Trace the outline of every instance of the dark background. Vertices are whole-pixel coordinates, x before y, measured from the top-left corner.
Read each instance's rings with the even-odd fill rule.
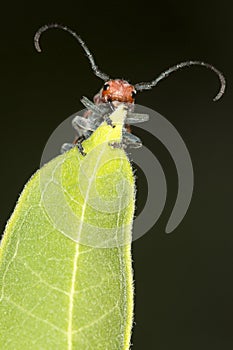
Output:
[[[67,117],[83,107],[78,100],[84,95],[90,98],[100,89],[102,82],[93,75],[80,47],[69,35],[57,30],[47,32],[42,39],[43,53],[38,55],[33,46],[33,37],[36,30],[43,24],[56,22],[68,25],[81,35],[93,53],[101,69],[113,77],[124,77],[134,83],[152,79],[164,70],[178,62],[191,59],[200,59],[213,64],[225,73],[228,83],[226,94],[219,102],[211,102],[219,87],[217,77],[207,69],[196,67],[180,71],[162,82],[159,86],[150,91],[139,94],[137,102],[158,111],[176,127],[185,141],[192,158],[195,176],[195,188],[190,208],[182,223],[171,235],[165,235],[164,230],[173,206],[177,190],[177,178],[174,164],[164,146],[144,132],[139,135],[147,147],[151,149],[162,164],[168,182],[168,196],[165,209],[160,219],[151,231],[133,244],[136,295],[135,322],[132,341],[134,349],[184,350],[189,349],[231,349],[233,345],[233,278],[232,185],[232,155],[233,29],[233,14],[229,1],[214,2],[209,0],[193,2],[169,1],[132,3],[124,1],[95,3],[74,1],[58,2],[53,1],[47,2],[15,1],[2,5],[0,27],[1,75],[1,117],[0,132],[1,140],[0,157],[1,161],[0,184],[0,224],[2,232],[6,222],[25,183],[38,167],[44,146],[52,131]],[[146,195],[146,182],[139,170],[137,184],[140,210]]]

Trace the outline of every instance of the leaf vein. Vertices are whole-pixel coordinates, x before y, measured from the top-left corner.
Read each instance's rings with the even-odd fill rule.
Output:
[[[45,319],[43,319],[35,315],[31,312],[25,309],[25,308],[11,300],[9,297],[4,297],[4,299],[14,306],[19,309],[23,312],[27,314],[29,316],[35,319],[48,325],[52,328],[64,334],[68,333],[67,332],[58,327],[52,323]]]

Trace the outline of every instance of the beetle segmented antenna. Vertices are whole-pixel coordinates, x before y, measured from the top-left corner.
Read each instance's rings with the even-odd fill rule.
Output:
[[[40,45],[39,41],[41,36],[43,32],[47,31],[48,29],[52,29],[56,28],[61,29],[67,32],[73,36],[80,44],[84,50],[87,56],[89,61],[91,64],[92,69],[95,75],[105,81],[109,80],[110,78],[109,76],[104,73],[101,72],[96,64],[92,55],[85,43],[81,38],[81,37],[77,35],[74,31],[67,27],[59,24],[51,24],[49,25],[45,25],[40,28],[39,28],[34,37],[34,44],[37,51],[40,52],[42,51]]]
[[[139,91],[146,90],[150,89],[155,86],[163,79],[167,77],[172,73],[180,69],[185,67],[189,67],[194,65],[198,65],[203,66],[213,71],[218,75],[221,85],[220,89],[218,93],[213,99],[213,101],[216,101],[220,99],[224,93],[226,86],[226,81],[222,73],[213,66],[207,63],[199,61],[188,61],[186,62],[182,62],[174,66],[173,66],[159,75],[156,79],[150,82],[144,82],[135,84],[135,89]]]

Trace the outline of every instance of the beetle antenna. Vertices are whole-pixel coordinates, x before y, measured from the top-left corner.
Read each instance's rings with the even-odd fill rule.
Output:
[[[186,62],[182,62],[168,69],[162,73],[154,80],[150,82],[146,82],[138,83],[134,85],[135,89],[139,91],[146,90],[150,89],[155,86],[162,80],[167,77],[172,73],[180,69],[185,67],[189,67],[194,65],[198,65],[203,66],[209,69],[210,69],[217,74],[221,84],[220,89],[218,93],[213,99],[213,101],[216,101],[220,99],[224,93],[226,86],[226,82],[225,78],[222,73],[213,66],[207,63],[199,61],[188,61]]]
[[[34,37],[34,44],[37,51],[40,52],[42,51],[40,45],[39,41],[42,34],[44,32],[50,29],[56,28],[61,29],[67,32],[73,36],[79,43],[82,47],[85,52],[90,63],[93,71],[95,75],[105,81],[109,80],[109,76],[99,70],[98,66],[97,66],[91,53],[85,43],[81,38],[81,37],[74,32],[74,31],[67,27],[59,24],[52,24],[48,25],[45,25],[40,28],[39,28]]]

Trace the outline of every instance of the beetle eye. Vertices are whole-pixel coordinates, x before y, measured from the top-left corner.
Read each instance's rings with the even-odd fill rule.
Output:
[[[133,99],[136,97],[136,90],[132,91],[131,95]]]
[[[110,86],[109,85],[107,82],[105,85],[104,83],[103,89],[104,91],[108,90]]]

